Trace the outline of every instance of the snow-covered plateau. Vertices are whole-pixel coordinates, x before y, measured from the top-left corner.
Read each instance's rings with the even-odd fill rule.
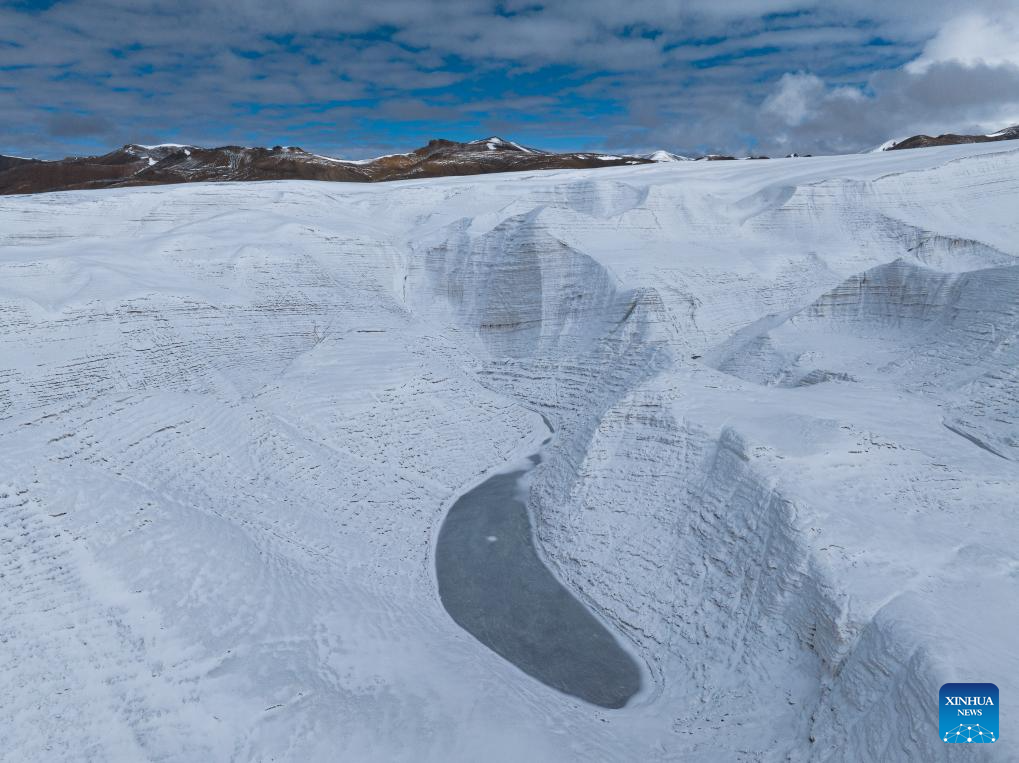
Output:
[[[834,157],[743,162],[691,162],[359,184],[295,181],[196,184],[0,197],[0,758],[12,761],[936,761],[968,758],[937,737],[938,687],[948,681],[994,682],[1001,688],[1002,740],[980,751],[986,761],[1015,760],[1019,734],[1019,609],[1019,143],[1005,142]],[[462,630],[441,606],[433,549],[445,513],[464,492],[540,450],[554,431],[528,481],[528,509],[544,563],[617,637],[644,671],[641,690],[621,709],[600,708],[539,683]]]

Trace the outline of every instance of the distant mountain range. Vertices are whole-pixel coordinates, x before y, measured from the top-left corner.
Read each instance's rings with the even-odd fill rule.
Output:
[[[1019,139],[1019,125],[1015,125],[991,134],[981,135],[945,134],[935,136],[923,135],[917,135],[898,141],[892,140],[881,146],[880,150],[896,150],[958,144],[979,143]]]
[[[361,160],[346,160],[310,153],[298,147],[276,146],[271,148],[232,146],[209,148],[178,144],[141,145],[131,143],[101,156],[73,157],[49,161],[0,155],[0,195],[206,181],[249,181],[291,179],[356,182],[375,182],[458,175],[471,175],[515,171],[592,168],[640,164],[702,160],[733,160],[733,156],[714,154],[696,157],[684,156],[662,150],[640,155],[619,155],[588,152],[551,152],[528,147],[495,136],[466,143],[437,139],[414,151]],[[1019,139],[1019,124],[988,135],[918,135],[900,140],[891,140],[874,150],[880,151]],[[769,158],[765,156],[750,156],[751,160]]]
[[[650,158],[582,152],[556,153],[530,148],[496,137],[468,142],[434,140],[412,152],[383,156],[367,160],[344,160],[310,153],[296,147],[253,148],[237,146],[209,148],[175,144],[146,145],[130,144],[101,156],[68,158],[49,161],[0,156],[0,194],[8,194],[208,181],[246,181],[292,179],[368,182],[529,170],[589,168],[650,163]]]

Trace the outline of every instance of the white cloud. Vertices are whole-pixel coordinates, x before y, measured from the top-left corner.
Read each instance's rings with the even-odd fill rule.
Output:
[[[776,117],[786,124],[792,126],[799,125],[812,115],[819,101],[823,98],[827,89],[823,80],[812,74],[800,72],[801,73],[786,73],[781,77],[775,90],[763,103],[762,109],[765,113]]]
[[[970,15],[960,18],[958,0],[731,0],[627,0],[556,0],[392,0],[370,4],[351,0],[296,0],[288,5],[250,0],[63,0],[40,12],[22,12],[0,2],[0,68],[6,69],[0,102],[5,121],[0,152],[58,155],[126,141],[289,143],[329,152],[333,146],[393,140],[392,149],[438,135],[502,132],[536,143],[548,140],[584,148],[609,147],[620,150],[662,146],[682,152],[792,150],[806,152],[853,150],[911,130],[963,131],[976,125],[1003,126],[1019,109],[1019,94],[1009,90],[1019,78],[1019,0],[966,0]]]
[[[1019,66],[1019,13],[999,15],[993,18],[978,14],[968,14],[949,21],[925,46],[921,55],[905,67],[909,72],[919,74],[928,70],[934,63],[953,62],[968,66],[983,64],[990,66],[1012,65]]]

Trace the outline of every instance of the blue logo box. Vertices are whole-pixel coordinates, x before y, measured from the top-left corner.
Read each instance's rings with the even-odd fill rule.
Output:
[[[993,743],[999,738],[999,691],[996,685],[989,683],[949,683],[942,686],[939,693],[939,734],[943,742],[964,744]]]

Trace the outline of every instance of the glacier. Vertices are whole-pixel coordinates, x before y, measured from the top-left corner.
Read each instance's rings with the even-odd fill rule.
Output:
[[[404,181],[378,185],[293,181],[197,184],[0,197],[0,676],[0,758],[9,760],[754,761],[957,760],[963,754],[937,737],[938,686],[951,680],[996,682],[1007,707],[1019,690],[1019,657],[1012,646],[1019,581],[1019,145],[1007,142],[858,155],[740,162],[691,162]],[[525,492],[537,551],[546,566],[634,656],[643,674],[641,690],[621,709],[600,708],[538,682],[461,629],[441,605],[434,552],[445,513],[470,489],[542,452]],[[985,750],[989,760],[1008,760],[1009,730]]]

